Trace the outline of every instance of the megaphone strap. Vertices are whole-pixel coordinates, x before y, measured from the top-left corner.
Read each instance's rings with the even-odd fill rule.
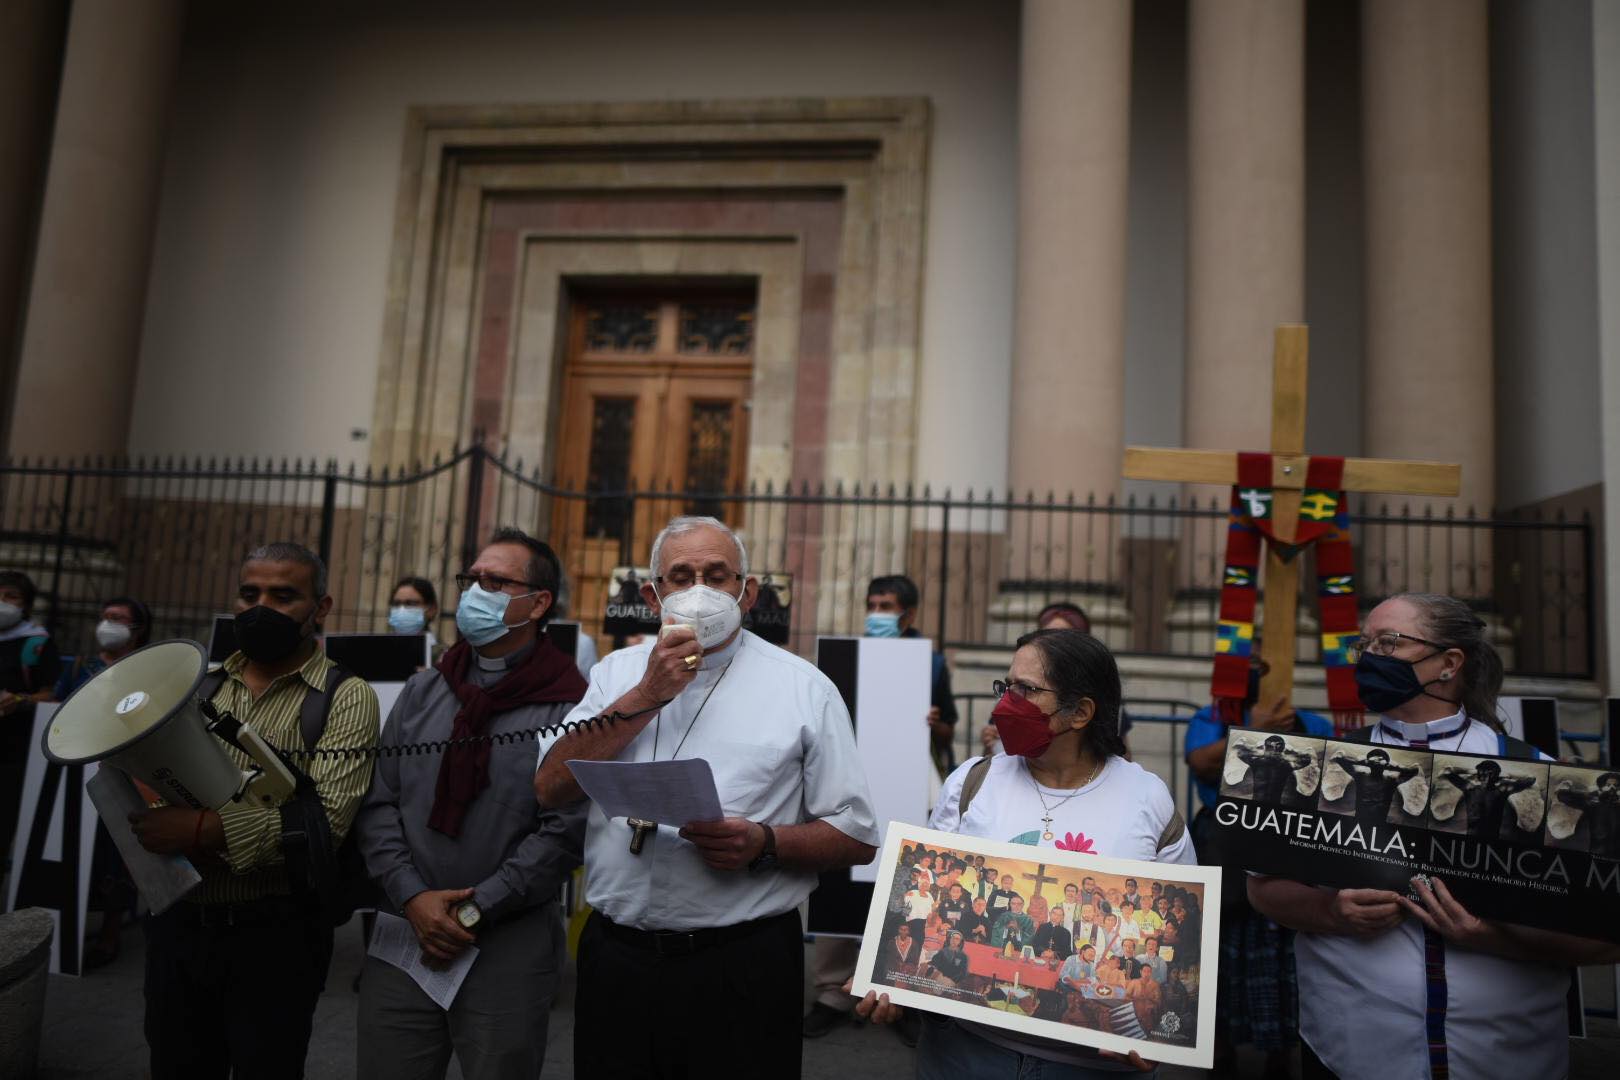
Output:
[[[401,757],[443,753],[453,748],[488,743],[492,745],[520,744],[546,737],[596,729],[618,722],[631,720],[659,710],[674,699],[668,699],[647,708],[629,713],[614,711],[574,721],[509,732],[493,732],[475,736],[390,745],[377,744],[366,746],[300,748],[294,749],[272,747],[280,754],[288,758],[304,760],[371,757]]]

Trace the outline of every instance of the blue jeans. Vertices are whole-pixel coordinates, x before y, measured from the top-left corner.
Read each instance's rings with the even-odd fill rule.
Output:
[[[916,1060],[916,1080],[963,1080],[966,1076],[978,1080],[1125,1080],[1129,1078],[1154,1077],[1158,1073],[1139,1073],[1125,1066],[1124,1070],[1093,1068],[1054,1061],[1008,1049],[981,1037],[950,1018],[923,1012]]]

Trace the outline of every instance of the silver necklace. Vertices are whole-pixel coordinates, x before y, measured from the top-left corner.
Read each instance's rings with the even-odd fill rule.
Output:
[[[1096,764],[1083,782],[1066,796],[1049,805],[1033,775],[1033,771],[1026,766],[1026,773],[1044,810],[1042,840],[1051,841],[1054,837],[1051,827],[1055,811],[1080,794],[1096,777],[1107,760],[1105,756]]]

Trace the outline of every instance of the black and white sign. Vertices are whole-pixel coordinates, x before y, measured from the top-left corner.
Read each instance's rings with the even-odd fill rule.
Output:
[[[1379,888],[1408,894],[1413,876],[1438,877],[1477,916],[1620,941],[1620,771],[1543,761],[1421,751],[1365,743],[1232,731],[1215,816],[1223,850],[1239,852],[1243,869],[1341,888]]]

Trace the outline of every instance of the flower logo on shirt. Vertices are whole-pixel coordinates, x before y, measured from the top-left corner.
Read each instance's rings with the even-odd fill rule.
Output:
[[[1096,854],[1093,839],[1086,837],[1082,831],[1080,834],[1066,833],[1063,839],[1056,840],[1054,845],[1057,849],[1075,852]]]

